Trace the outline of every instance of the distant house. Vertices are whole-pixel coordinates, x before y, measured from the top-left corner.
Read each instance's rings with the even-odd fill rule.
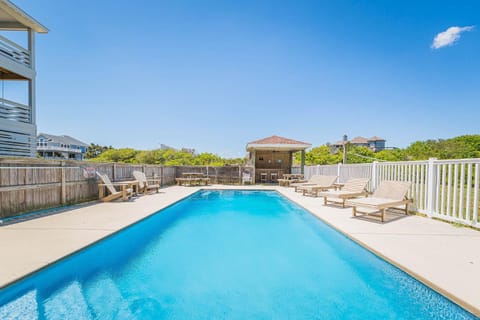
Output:
[[[87,149],[88,145],[87,144],[69,136],[65,135],[60,135],[60,136],[42,133],[37,136],[37,152],[39,156],[48,159],[82,160],[84,159]]]
[[[195,153],[195,149],[191,148],[187,148],[183,147],[181,149],[177,149],[164,144],[160,144],[160,149],[163,150],[168,150],[179,151],[193,154]]]
[[[384,150],[386,148],[385,145],[386,140],[380,137],[376,136],[374,136],[370,138],[366,138],[359,136],[358,136],[349,141],[343,142],[345,141],[337,141],[336,143],[332,144],[331,145],[332,152],[337,152],[342,149],[344,143],[349,143],[356,146],[366,147],[371,149],[372,151],[377,152]]]

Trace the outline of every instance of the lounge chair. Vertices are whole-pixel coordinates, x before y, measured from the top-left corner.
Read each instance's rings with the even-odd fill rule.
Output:
[[[317,193],[317,196],[320,196],[324,198],[324,202],[325,206],[328,202],[333,202],[338,203],[339,199],[342,204],[342,207],[345,207],[345,200],[355,198],[357,197],[367,195],[366,187],[370,179],[368,178],[352,178],[347,181],[343,186],[341,190],[334,190],[323,192]],[[328,198],[334,198],[338,200],[328,200]]]
[[[128,184],[122,183],[112,183],[108,176],[109,175],[98,173],[97,171],[97,175],[99,176],[103,183],[98,184],[99,194],[99,200],[105,202],[112,201],[121,197],[123,201],[127,200],[131,197],[133,193],[133,189],[128,187]],[[110,193],[110,195],[105,196],[105,187]],[[121,187],[121,191],[116,191],[115,185]]]
[[[407,197],[407,193],[411,185],[411,182],[393,181],[383,181],[375,191],[371,197],[348,200],[345,204],[352,206],[352,210],[353,216],[357,216],[358,213],[380,217],[382,222],[384,222],[385,210],[389,208],[394,208],[402,205],[406,205],[404,210],[406,215],[408,214],[408,205],[410,201]],[[373,212],[362,212],[357,210],[357,207],[362,207],[377,210]]]
[[[294,186],[296,191],[301,191],[304,195],[311,194],[309,195],[317,196],[317,192],[324,191],[329,189],[336,188],[335,183],[338,177],[336,176],[318,176],[318,177],[315,181],[317,182],[315,183],[304,183],[298,186]]]
[[[299,183],[305,180],[301,179],[295,178],[279,178],[281,179],[277,179],[277,181],[279,184],[279,186],[283,186],[288,187],[291,185],[289,184],[298,183]]]
[[[297,192],[304,189],[302,187],[319,185],[320,186],[330,186],[334,184],[337,178],[337,176],[314,175],[307,180],[299,180],[303,182],[300,182],[290,183],[290,186],[295,188],[295,192]]]
[[[157,181],[155,180],[149,180],[153,182],[154,182],[154,184],[149,184],[149,181],[146,176],[144,172],[138,171],[133,171],[133,175],[138,182],[139,184],[139,189],[142,193],[146,194],[149,190],[154,190],[158,193],[160,186],[160,185],[155,183]]]

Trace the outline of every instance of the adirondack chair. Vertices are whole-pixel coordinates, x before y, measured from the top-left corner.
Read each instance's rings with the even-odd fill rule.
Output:
[[[144,173],[140,171],[133,171],[133,174],[135,178],[139,183],[139,190],[145,194],[150,190],[154,190],[158,193],[160,186],[159,184],[149,184],[149,181]],[[149,180],[152,181],[156,181],[154,180]]]
[[[102,182],[98,184],[99,194],[99,200],[105,202],[112,201],[117,199],[121,197],[123,201],[127,200],[131,197],[133,193],[133,189],[128,187],[128,184],[120,183],[112,183],[108,176],[108,175],[97,172],[97,174],[100,178]],[[109,191],[110,195],[105,195],[105,189]],[[121,191],[119,191],[114,187],[119,186]]]

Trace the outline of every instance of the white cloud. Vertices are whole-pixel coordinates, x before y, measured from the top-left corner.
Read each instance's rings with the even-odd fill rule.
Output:
[[[438,33],[435,37],[431,46],[434,49],[438,49],[446,46],[450,46],[452,45],[459,39],[462,32],[469,31],[473,30],[474,26],[466,26],[464,27],[452,26],[445,31]]]

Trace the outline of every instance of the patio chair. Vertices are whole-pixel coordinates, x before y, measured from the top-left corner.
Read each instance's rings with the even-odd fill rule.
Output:
[[[156,180],[149,180],[155,183],[153,184],[149,184],[149,181],[146,176],[144,172],[138,171],[133,171],[133,175],[138,182],[139,184],[139,189],[142,193],[146,194],[149,190],[154,190],[158,193],[160,187],[159,184],[155,184]]]
[[[343,207],[345,207],[345,200],[355,198],[357,197],[367,195],[366,187],[370,179],[368,178],[352,178],[347,181],[343,186],[341,190],[334,190],[323,192],[317,193],[317,196],[320,196],[324,198],[324,203],[325,205],[329,202],[339,203],[339,199]],[[338,200],[328,200],[330,198],[334,198]]]
[[[385,210],[389,208],[393,208],[405,205],[404,211],[407,216],[408,214],[408,206],[411,200],[407,198],[407,193],[411,185],[411,182],[395,181],[383,181],[375,191],[371,197],[348,200],[345,204],[352,206],[352,210],[353,216],[357,216],[358,212],[367,215],[371,215],[380,217],[382,222],[384,222],[385,214]],[[364,212],[358,211],[357,206],[376,210],[373,212]]]
[[[276,172],[271,172],[270,175],[270,182],[272,183],[276,183],[278,178],[278,173]]]
[[[304,179],[295,181],[295,182],[289,184],[290,187],[294,187],[295,188],[295,192],[299,191],[300,188],[306,186],[311,186],[319,184],[324,185],[324,180],[326,179],[330,182],[330,178],[334,176],[314,175],[307,180]],[[335,175],[335,179],[335,181],[337,177]],[[329,178],[325,178],[325,177],[329,177]]]
[[[105,202],[113,201],[121,197],[123,201],[127,200],[131,197],[133,193],[133,189],[128,187],[128,184],[122,183],[112,183],[108,176],[108,175],[97,172],[97,174],[103,182],[98,184],[99,194],[99,200]],[[105,195],[105,187],[110,193],[110,195]],[[115,186],[121,186],[121,191],[116,190]]]
[[[263,183],[267,183],[267,173],[265,172],[261,172],[260,175],[260,182]]]
[[[315,183],[304,183],[297,186],[295,186],[295,191],[301,190],[299,191],[301,191],[303,195],[308,195],[307,194],[315,196],[317,196],[318,192],[323,191],[334,188],[336,188],[335,183],[338,177],[336,176],[317,176],[316,180],[315,178]]]
[[[248,172],[243,172],[242,175],[242,184],[246,184],[247,183],[252,184],[253,182],[252,175]]]

